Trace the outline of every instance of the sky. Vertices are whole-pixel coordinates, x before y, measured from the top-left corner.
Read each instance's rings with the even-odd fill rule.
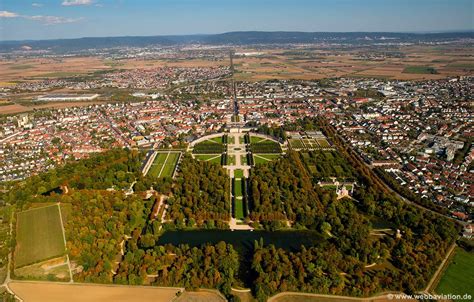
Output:
[[[378,31],[389,32],[428,32],[474,30],[474,0],[37,0],[33,1],[21,0],[0,0],[0,40],[34,40],[64,38],[120,36],[136,36],[190,34],[209,34],[233,31],[285,31],[330,32]]]

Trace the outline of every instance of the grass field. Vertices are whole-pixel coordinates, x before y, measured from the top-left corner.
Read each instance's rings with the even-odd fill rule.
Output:
[[[251,143],[251,149],[253,153],[281,153],[282,151],[280,145],[276,142],[269,140],[264,140],[259,142],[253,143]]]
[[[234,214],[236,219],[243,219],[245,218],[243,204],[243,199],[241,198],[235,198],[234,196]]]
[[[247,157],[246,155],[241,155],[241,163],[242,165],[246,165],[248,164]]]
[[[236,179],[235,178],[234,187],[234,196],[238,197],[242,197],[242,183],[243,179],[238,180]]]
[[[155,159],[148,172],[148,176],[149,175],[153,177],[159,177],[160,172],[163,165],[166,160],[167,154],[168,153],[159,153],[155,158]]]
[[[243,178],[244,174],[243,175],[243,170],[238,169],[234,171],[234,177],[237,178]]]
[[[174,170],[179,158],[179,153],[175,152],[169,152],[165,153],[159,153],[156,157],[148,173],[150,176],[159,178],[162,177],[172,177]]]
[[[220,142],[218,142],[214,140],[206,140],[206,141],[196,144],[193,148],[193,153],[196,154],[219,154],[224,152],[224,145]],[[220,138],[215,138],[221,140],[222,140],[222,138],[218,137]]]
[[[233,189],[234,197],[234,215],[236,219],[242,219],[245,217],[244,212],[243,198],[242,191],[242,183],[246,180],[242,178],[238,180],[236,176],[233,183],[234,185],[234,191]]]
[[[403,73],[420,74],[437,74],[437,70],[432,67],[424,66],[407,66],[403,71]]]
[[[62,229],[59,212],[59,207],[55,205],[39,208],[18,213],[17,220],[17,244],[15,252],[15,267],[19,267],[57,256],[62,255],[65,251]]]
[[[438,294],[456,294],[460,295],[469,294],[474,298],[474,272],[473,268],[474,260],[474,253],[470,253],[461,248],[457,247],[455,253],[455,254],[446,270],[443,274],[435,291]],[[460,302],[464,300],[456,300]]]
[[[253,143],[258,143],[265,140],[265,138],[264,138],[253,136],[250,137],[250,142]]]
[[[223,137],[217,137],[210,139],[205,142],[212,142],[219,143],[217,144],[223,143]]]
[[[220,155],[216,155],[212,154],[213,155],[195,155],[194,157],[199,160],[204,161],[208,161],[214,158],[219,157],[220,157]]]
[[[212,163],[220,164],[221,162],[221,155],[217,155],[213,154],[214,155],[195,155],[195,158],[202,161],[208,161]]]
[[[253,156],[255,165],[256,164],[263,163],[267,163],[271,161],[279,158],[281,156],[278,154],[254,154]]]

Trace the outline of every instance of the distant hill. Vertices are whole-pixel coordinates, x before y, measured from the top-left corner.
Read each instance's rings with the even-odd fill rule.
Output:
[[[396,42],[418,43],[423,42],[430,42],[451,41],[469,38],[474,39],[474,32],[438,33],[391,33],[357,32],[343,33],[315,32],[288,32],[284,31],[274,32],[247,31],[245,32],[230,32],[221,34],[203,35],[159,36],[136,36],[114,37],[89,37],[73,39],[40,40],[14,41],[0,41],[0,52],[9,52],[20,50],[25,46],[31,47],[32,50],[51,50],[56,52],[79,51],[90,49],[99,49],[117,47],[143,47],[157,45],[165,46],[196,43],[200,44],[219,45],[227,44],[232,45],[275,44],[304,43],[311,43],[326,42],[352,44],[366,44]]]

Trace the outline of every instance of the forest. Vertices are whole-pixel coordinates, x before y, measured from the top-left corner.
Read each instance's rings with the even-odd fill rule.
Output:
[[[166,219],[172,220],[167,223],[179,228],[188,227],[223,228],[229,227],[227,223],[230,218],[230,181],[224,169],[218,165],[208,162],[195,160],[189,155],[185,155],[178,169],[178,176],[172,189],[171,196],[167,202],[169,206]]]

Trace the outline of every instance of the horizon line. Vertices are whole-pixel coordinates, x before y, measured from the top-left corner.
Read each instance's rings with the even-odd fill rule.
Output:
[[[457,30],[440,30],[418,31],[305,31],[283,30],[241,30],[213,33],[205,33],[183,34],[168,34],[146,35],[123,35],[101,36],[86,36],[66,38],[37,39],[2,40],[0,38],[0,43],[7,42],[27,42],[44,41],[69,40],[95,38],[111,38],[134,37],[174,37],[197,36],[205,36],[220,35],[232,33],[279,33],[277,32],[286,33],[356,33],[379,34],[420,34],[418,35],[427,34],[437,34],[460,33],[474,33],[474,29],[459,29]]]

